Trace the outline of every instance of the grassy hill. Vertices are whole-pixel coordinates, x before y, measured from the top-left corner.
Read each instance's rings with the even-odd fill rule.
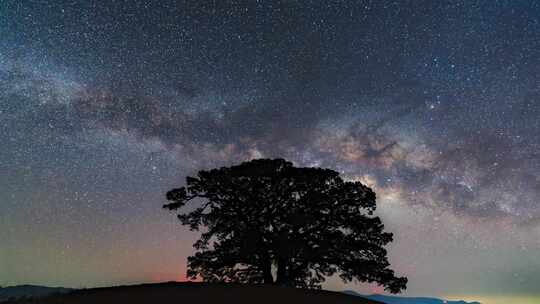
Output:
[[[193,283],[183,283],[169,282],[171,283],[149,284],[77,290],[67,294],[60,294],[38,299],[31,299],[8,302],[17,304],[30,303],[57,304],[64,303],[68,304],[121,303],[137,304],[142,303],[162,304],[169,303],[188,303],[199,304],[203,303],[244,304],[283,304],[287,303],[324,304],[377,304],[381,303],[359,297],[336,292],[317,290],[307,290],[270,286],[219,284]]]

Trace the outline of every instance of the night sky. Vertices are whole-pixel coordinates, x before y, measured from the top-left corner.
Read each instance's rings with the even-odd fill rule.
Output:
[[[540,303],[540,2],[533,1],[206,1],[3,1],[0,5],[0,285],[33,284],[85,287],[184,279],[186,260],[198,235],[181,226],[174,215],[162,209],[166,190],[183,185],[185,176],[205,168],[234,164],[248,159],[284,157],[297,165],[329,167],[372,187],[378,195],[378,213],[396,239],[389,248],[392,267],[410,279],[406,295],[443,296],[497,303],[511,296],[514,303]],[[324,287],[333,290],[353,289],[364,293],[383,292],[380,287],[365,285],[345,285],[331,278]]]

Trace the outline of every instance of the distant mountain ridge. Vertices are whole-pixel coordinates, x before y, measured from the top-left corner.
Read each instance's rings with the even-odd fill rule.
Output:
[[[347,290],[342,292],[350,295],[359,296],[369,299],[381,302],[388,304],[482,304],[479,302],[453,301],[446,300],[442,299],[423,297],[407,297],[389,296],[376,294],[372,295],[363,295],[351,290]]]
[[[0,302],[7,301],[8,299],[28,297],[37,298],[60,293],[66,293],[72,291],[73,289],[58,287],[50,287],[31,285],[19,285],[17,286],[13,286],[0,288]]]

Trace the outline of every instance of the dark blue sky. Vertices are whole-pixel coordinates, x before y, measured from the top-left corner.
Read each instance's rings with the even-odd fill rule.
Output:
[[[300,165],[328,166],[371,185],[378,192],[380,214],[397,237],[390,254],[397,270],[410,278],[409,293],[444,295],[536,294],[540,270],[540,119],[540,4],[535,1],[145,1],[1,1],[0,6],[0,100],[0,242],[0,280],[0,284],[32,283],[75,286],[88,286],[181,278],[194,236],[174,221],[174,217],[160,210],[167,189],[181,185],[185,175],[204,168],[230,164],[256,157],[285,157]],[[343,288],[337,281],[330,281],[328,288]]]

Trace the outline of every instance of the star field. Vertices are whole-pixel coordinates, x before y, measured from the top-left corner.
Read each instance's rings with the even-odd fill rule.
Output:
[[[247,159],[283,157],[301,165],[334,168],[350,179],[358,179],[374,188],[378,196],[378,212],[396,239],[389,249],[392,267],[409,278],[408,295],[458,296],[479,299],[514,296],[539,298],[540,258],[540,4],[534,1],[121,1],[94,1],[1,1],[0,14],[0,184],[0,285],[31,283],[75,287],[183,279],[194,235],[161,209],[166,191],[182,184],[185,176],[204,168],[233,164]],[[338,290],[354,288],[363,292],[381,292],[376,286],[344,285],[332,278],[325,287]]]

